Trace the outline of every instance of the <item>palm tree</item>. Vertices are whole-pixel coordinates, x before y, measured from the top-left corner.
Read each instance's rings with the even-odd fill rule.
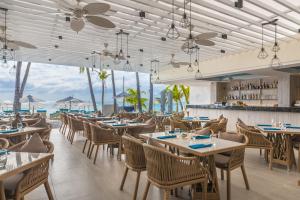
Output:
[[[186,104],[189,104],[190,92],[190,87],[189,86],[185,86],[182,84],[180,84],[180,87],[182,92],[185,99]]]
[[[127,91],[128,95],[125,99],[126,102],[135,107],[133,108],[136,110],[137,110],[138,102],[138,93],[136,89],[129,88]],[[146,103],[148,99],[146,98],[140,98],[142,108],[147,108]],[[145,92],[143,91],[141,91],[141,94],[145,94]]]
[[[13,106],[13,110],[16,114],[20,108],[20,80],[21,70],[22,62],[19,61],[17,62],[16,71],[15,88],[14,101]]]
[[[117,101],[115,97],[116,97],[116,93],[115,82],[114,74],[114,70],[111,70],[111,75],[112,83],[113,97],[114,112],[116,115],[117,111]]]
[[[140,73],[136,72],[136,78],[137,92],[138,107],[138,109],[141,114],[142,110],[141,100],[140,85],[139,78],[139,74]]]
[[[169,86],[165,89],[168,91],[172,93],[172,97],[176,104],[176,112],[178,112],[178,110],[179,104],[180,104],[182,111],[183,109],[183,105],[181,99],[183,97],[183,93],[178,86],[179,85],[173,85],[172,89],[171,86]]]
[[[105,80],[111,75],[106,72],[108,71],[102,70],[98,73],[99,80],[100,79],[102,82],[102,92],[101,99],[102,111],[103,113],[104,101],[104,96],[105,92],[104,94],[105,86]]]
[[[81,74],[84,73],[85,69],[86,70],[88,79],[89,88],[92,102],[94,111],[97,111],[97,107],[94,93],[91,79],[89,68],[81,67],[80,68],[80,72]]]
[[[23,79],[20,90],[20,98],[24,97],[23,96],[24,91],[27,81],[31,65],[31,62],[28,62],[27,65],[25,73]]]
[[[149,78],[150,80],[149,98],[149,109],[148,110],[149,112],[153,112],[153,84],[151,78],[152,80],[152,75],[151,72]]]

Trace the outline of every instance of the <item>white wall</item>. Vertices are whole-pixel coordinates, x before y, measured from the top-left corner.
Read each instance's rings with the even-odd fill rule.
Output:
[[[214,103],[215,99],[215,95],[216,91],[214,89],[215,83],[209,82],[199,82],[198,84],[194,84],[190,85],[190,90],[191,88],[190,95],[190,104],[195,104],[199,105],[204,104],[209,104]]]

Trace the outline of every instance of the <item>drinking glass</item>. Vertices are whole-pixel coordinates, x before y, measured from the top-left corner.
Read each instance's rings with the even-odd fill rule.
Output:
[[[6,166],[7,160],[7,153],[5,153],[5,154],[0,156],[0,169],[2,169]]]
[[[17,125],[17,129],[22,130],[23,128],[23,127],[22,123],[18,123]]]
[[[171,126],[169,125],[165,125],[165,133],[167,133],[168,134],[171,129]]]

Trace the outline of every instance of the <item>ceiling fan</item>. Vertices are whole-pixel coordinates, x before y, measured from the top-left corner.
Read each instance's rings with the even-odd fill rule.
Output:
[[[89,3],[83,6],[81,5],[83,1],[81,0],[76,0],[76,4],[75,6],[63,0],[58,0],[58,3],[61,8],[58,12],[63,13],[66,17],[66,21],[70,20],[70,25],[71,29],[77,32],[81,31],[84,28],[86,21],[94,25],[99,26],[105,28],[115,28],[115,24],[109,20],[103,17],[97,16],[96,15],[102,14],[102,15],[110,9],[110,5],[105,3]]]
[[[206,46],[214,46],[215,44],[214,42],[209,39],[211,39],[217,36],[218,34],[214,32],[206,32],[208,33],[203,33],[196,36],[193,36],[191,33],[184,41],[183,39],[184,43],[181,48],[183,50],[187,48],[188,48],[190,42],[194,42],[199,45]]]
[[[189,62],[175,62],[174,60],[175,54],[171,54],[171,59],[169,65],[173,65],[171,66],[175,68],[180,68],[180,66],[189,65]]]
[[[6,26],[0,26],[1,33],[0,36],[0,41],[3,43],[5,43],[5,39],[7,43],[7,48],[11,50],[18,50],[20,47],[32,49],[36,49],[37,47],[29,43],[21,41],[7,39],[4,33],[5,27]]]

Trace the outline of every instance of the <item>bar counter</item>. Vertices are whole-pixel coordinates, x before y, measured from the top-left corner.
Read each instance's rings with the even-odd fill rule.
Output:
[[[187,105],[187,108],[194,108],[205,109],[209,109],[228,110],[238,110],[253,111],[257,111],[276,112],[293,112],[300,113],[300,107],[280,107],[262,106],[220,106],[212,104],[207,104],[209,105]]]
[[[190,116],[207,116],[211,119],[216,119],[219,115],[223,114],[228,120],[227,130],[232,131],[236,130],[235,124],[238,118],[242,119],[246,123],[249,125],[255,125],[259,123],[270,123],[273,121],[277,122],[290,123],[300,125],[300,107],[276,107],[244,106],[220,106],[212,104],[207,105],[187,105],[187,109]]]

